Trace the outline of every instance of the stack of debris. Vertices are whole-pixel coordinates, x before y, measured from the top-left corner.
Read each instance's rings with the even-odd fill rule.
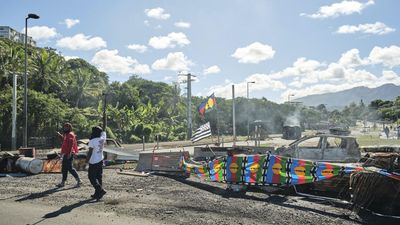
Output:
[[[379,169],[383,169],[390,173],[400,173],[400,153],[370,153],[365,156],[367,157],[363,165],[366,169],[366,170],[355,173],[351,175],[350,184],[350,189],[353,195],[352,199],[356,211],[363,209],[368,209],[381,214],[386,214],[400,216],[400,181],[376,172]]]
[[[17,154],[12,154],[8,152],[5,152],[1,155],[0,160],[0,172],[3,173],[7,173],[18,172],[18,169],[15,163],[19,157],[19,155]]]

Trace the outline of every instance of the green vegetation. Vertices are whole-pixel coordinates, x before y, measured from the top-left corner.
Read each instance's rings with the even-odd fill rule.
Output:
[[[71,122],[79,138],[88,138],[92,126],[101,124],[104,93],[107,97],[107,109],[108,131],[109,136],[117,138],[123,143],[139,143],[144,135],[146,142],[154,141],[157,134],[161,141],[171,141],[184,140],[186,136],[186,98],[182,96],[179,84],[169,84],[145,80],[136,75],[132,75],[126,82],[109,82],[108,75],[102,72],[82,59],[74,59],[66,60],[54,49],[28,46],[28,137],[34,137],[45,136],[49,137],[54,136],[55,131],[59,130],[65,121]],[[400,100],[399,96],[394,102],[377,100],[367,107],[362,104],[353,104],[340,111],[328,112],[324,105],[316,107],[307,107],[284,104],[279,105],[264,98],[248,100],[240,97],[236,99],[236,132],[238,136],[247,136],[247,119],[251,122],[259,119],[267,133],[281,133],[283,125],[288,117],[292,117],[304,127],[325,120],[334,123],[354,124],[356,120],[368,118],[396,121],[400,114]],[[12,79],[14,74],[18,74],[17,117],[17,146],[21,146],[23,123],[23,92],[24,50],[23,45],[0,38],[0,142],[3,148],[11,147]],[[193,123],[193,130],[206,121],[210,121],[213,134],[232,135],[232,100],[217,98],[217,107],[202,118],[197,114],[197,107],[205,98],[193,97],[192,101]]]

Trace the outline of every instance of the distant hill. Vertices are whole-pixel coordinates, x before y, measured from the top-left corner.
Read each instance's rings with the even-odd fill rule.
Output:
[[[372,101],[378,99],[384,100],[388,100],[392,101],[398,96],[400,96],[400,87],[393,84],[386,84],[376,88],[358,87],[338,92],[321,94],[315,95],[311,95],[300,98],[294,99],[294,101],[298,101],[308,106],[317,106],[321,104],[326,104],[327,108],[332,109],[339,109],[353,102],[358,104],[361,100],[367,105]]]

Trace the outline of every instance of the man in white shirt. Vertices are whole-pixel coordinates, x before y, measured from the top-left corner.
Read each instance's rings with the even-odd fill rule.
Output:
[[[107,193],[102,187],[103,160],[104,158],[103,154],[103,150],[106,140],[106,132],[102,130],[102,128],[98,126],[92,128],[92,132],[89,143],[89,151],[87,157],[87,161],[89,164],[88,175],[90,182],[95,189],[95,193],[91,197],[97,200],[99,200]]]

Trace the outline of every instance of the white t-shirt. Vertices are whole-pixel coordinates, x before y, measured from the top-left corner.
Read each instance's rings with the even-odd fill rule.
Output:
[[[106,136],[106,132],[103,131],[100,138],[95,138],[90,140],[89,143],[89,148],[93,148],[92,154],[90,159],[89,160],[89,164],[94,164],[98,163],[102,160],[104,159],[103,153],[103,149],[105,144]]]

